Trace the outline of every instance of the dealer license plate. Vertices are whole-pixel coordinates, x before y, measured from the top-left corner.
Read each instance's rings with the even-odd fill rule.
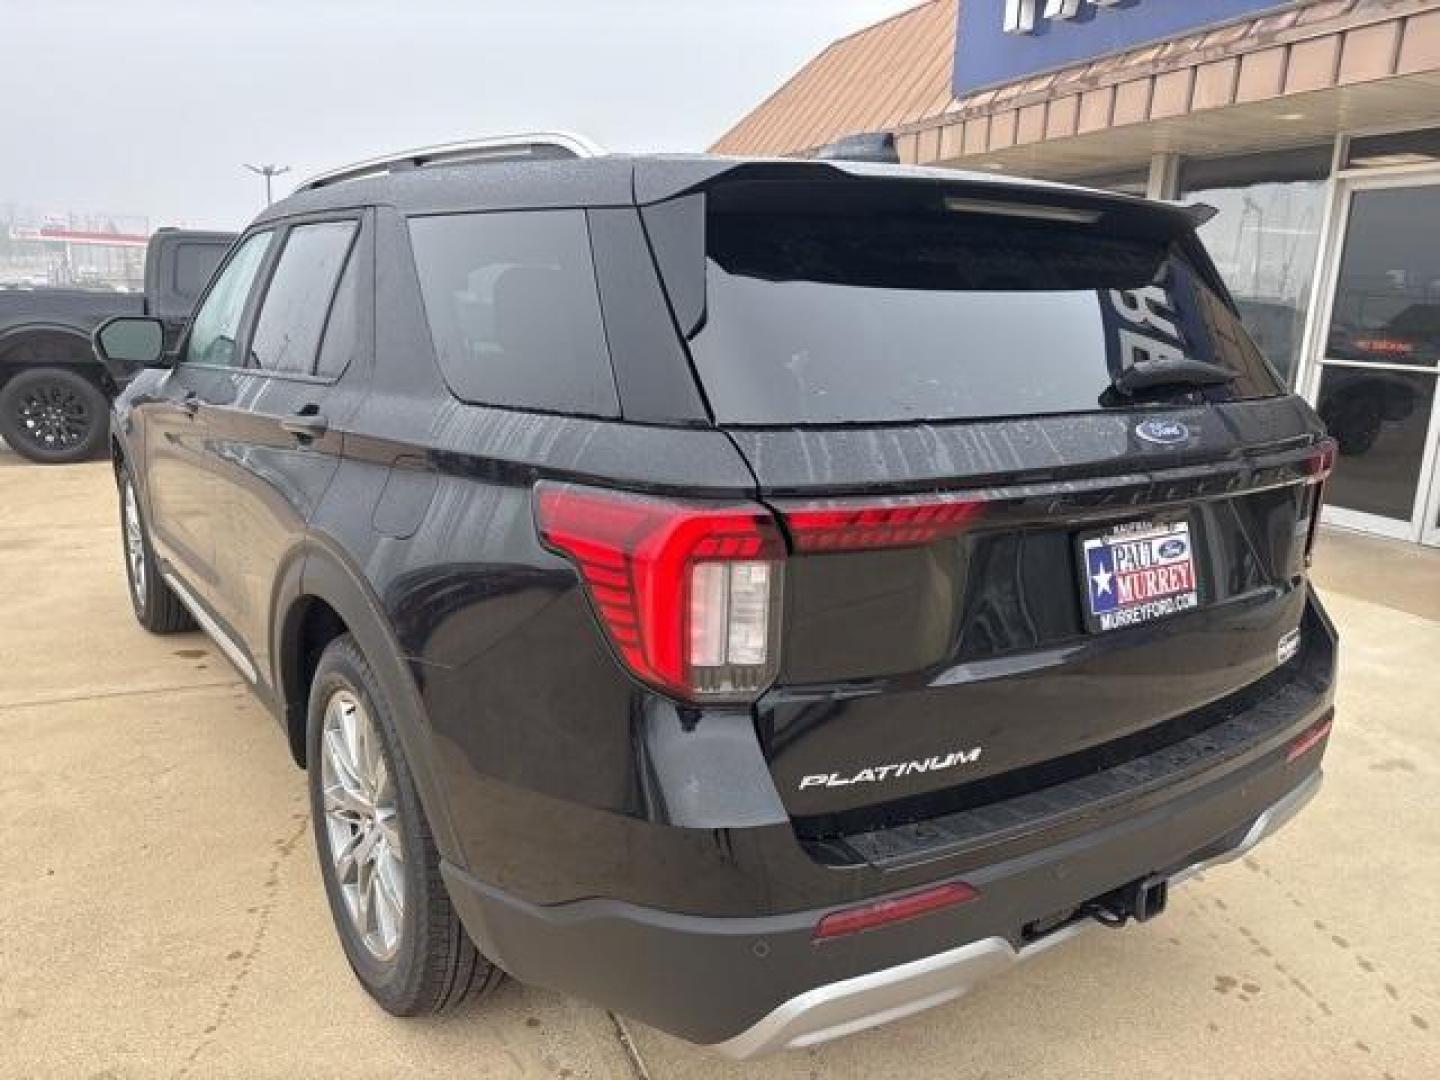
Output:
[[[1114,526],[1101,533],[1080,537],[1082,571],[1085,575],[1086,621],[1091,631],[1107,631],[1141,624],[1198,608],[1199,594],[1190,523],[1140,521]]]

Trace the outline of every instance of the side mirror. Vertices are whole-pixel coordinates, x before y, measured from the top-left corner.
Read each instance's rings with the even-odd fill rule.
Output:
[[[164,325],[160,320],[146,317],[118,316],[105,321],[97,328],[92,337],[92,344],[97,357],[115,381],[123,384],[144,368],[161,366],[164,359]]]

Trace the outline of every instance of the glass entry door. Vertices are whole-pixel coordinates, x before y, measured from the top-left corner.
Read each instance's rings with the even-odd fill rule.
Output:
[[[1440,481],[1436,477],[1440,374],[1440,183],[1395,177],[1351,182],[1345,192],[1338,265],[1331,270],[1327,328],[1313,401],[1341,448],[1336,469],[1326,492],[1327,520],[1398,538],[1440,543]]]

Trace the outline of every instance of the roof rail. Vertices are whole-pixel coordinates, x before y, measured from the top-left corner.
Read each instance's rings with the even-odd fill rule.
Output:
[[[602,156],[604,150],[583,136],[562,132],[536,132],[461,141],[420,148],[369,159],[318,174],[305,181],[294,190],[298,193],[350,180],[438,165],[525,160],[548,160]]]

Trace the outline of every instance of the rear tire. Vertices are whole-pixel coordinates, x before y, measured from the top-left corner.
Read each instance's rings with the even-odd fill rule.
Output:
[[[1344,399],[1333,398],[1325,404],[1321,414],[1327,428],[1337,441],[1340,454],[1347,456],[1362,456],[1372,449],[1381,432],[1384,418],[1381,399],[1375,392],[1361,385],[1349,388]]]
[[[325,647],[310,690],[307,730],[308,783],[319,863],[333,917],[345,954],[362,986],[386,1011],[402,1017],[438,1012],[491,991],[503,977],[501,971],[474,948],[456,913],[440,874],[439,856],[399,740],[390,703],[361,651],[349,635],[342,635]]]
[[[0,434],[11,448],[30,460],[46,464],[63,464],[87,460],[97,456],[108,435],[109,402],[99,388],[78,371],[60,367],[35,367],[17,372],[0,390]]]
[[[128,592],[136,619],[145,629],[154,634],[170,634],[197,629],[197,624],[192,616],[161,576],[128,467],[121,465],[118,475],[122,537]]]

